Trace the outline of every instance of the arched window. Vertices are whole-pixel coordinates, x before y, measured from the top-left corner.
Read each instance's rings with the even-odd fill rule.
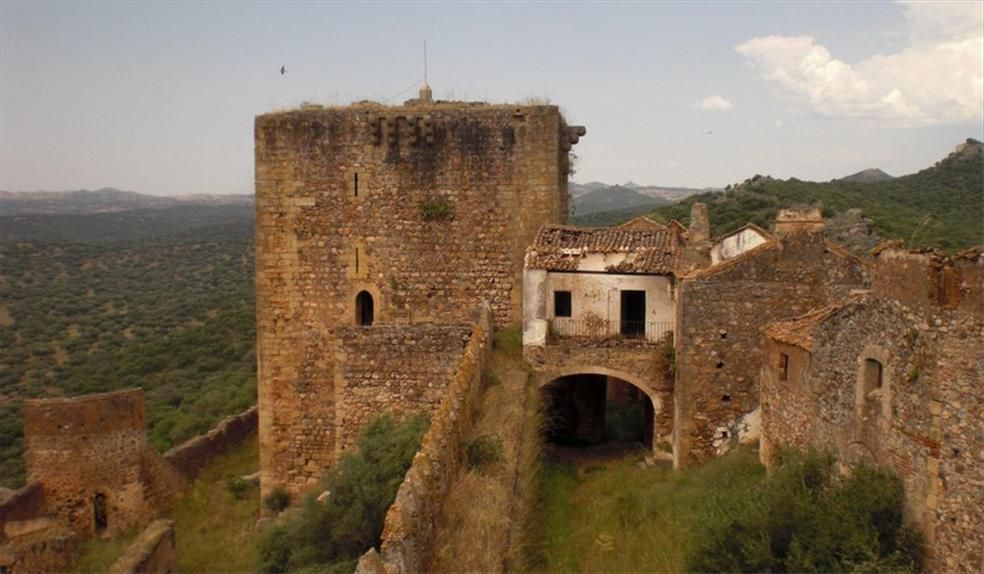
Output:
[[[356,298],[356,324],[362,326],[371,326],[374,320],[374,303],[371,294],[366,291],[361,291]]]

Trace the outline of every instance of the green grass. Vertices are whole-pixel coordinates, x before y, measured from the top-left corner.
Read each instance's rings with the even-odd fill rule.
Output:
[[[256,572],[256,550],[259,534],[255,528],[260,506],[259,487],[251,484],[238,500],[225,488],[229,479],[253,473],[259,468],[258,453],[258,439],[254,436],[231,452],[217,459],[206,468],[188,491],[181,495],[168,514],[175,522],[178,566],[177,571],[184,573],[227,572]]]
[[[140,531],[136,529],[116,538],[107,540],[96,538],[89,539],[80,545],[80,557],[75,566],[75,572],[84,573],[90,573],[107,572],[110,568],[136,538]]]
[[[238,500],[225,487],[230,479],[253,473],[258,469],[258,441],[255,435],[232,451],[216,459],[207,466],[187,491],[183,492],[164,516],[174,520],[177,551],[177,571],[184,573],[256,572],[256,549],[259,537],[255,527],[259,514],[260,503],[258,485],[249,485]],[[82,544],[80,558],[76,570],[80,572],[106,572],[139,533],[139,529],[113,540],[91,539]]]
[[[742,492],[754,487],[763,480],[765,473],[754,452],[742,450],[695,469],[674,473],[668,464],[649,468],[639,468],[634,457],[579,471],[574,465],[545,460],[541,475],[541,496],[538,506],[539,542],[531,562],[535,571],[556,572],[637,572],[646,571],[677,572],[685,570],[687,558],[696,546],[695,533],[702,531],[704,524],[732,511]]]

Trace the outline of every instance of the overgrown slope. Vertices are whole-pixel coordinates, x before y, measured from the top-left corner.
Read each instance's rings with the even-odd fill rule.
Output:
[[[162,450],[209,429],[222,417],[239,412],[255,402],[255,348],[252,221],[240,214],[236,224],[227,210],[202,209],[191,215],[185,208],[92,215],[39,215],[0,218],[4,234],[24,233],[0,244],[0,486],[15,487],[23,482],[21,401],[26,398],[71,396],[138,386],[146,390],[149,437],[154,446]]]
[[[771,225],[778,210],[786,206],[822,204],[825,218],[844,213],[853,208],[859,208],[872,221],[882,239],[903,239],[913,246],[936,247],[948,252],[954,252],[984,242],[984,152],[979,142],[969,142],[934,166],[913,174],[885,181],[865,182],[838,180],[827,182],[808,182],[795,179],[779,180],[761,176],[756,176],[722,193],[706,193],[690,197],[676,204],[655,209],[653,216],[664,221],[675,219],[687,224],[691,203],[702,202],[707,204],[714,235],[726,234],[750,221],[767,228]]]

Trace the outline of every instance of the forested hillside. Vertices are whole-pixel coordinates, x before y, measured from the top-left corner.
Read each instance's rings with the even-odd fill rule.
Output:
[[[675,219],[687,224],[691,203],[703,202],[708,205],[712,231],[715,236],[727,233],[751,221],[768,229],[780,207],[821,204],[825,217],[834,217],[856,207],[869,219],[882,239],[902,239],[912,246],[936,247],[950,253],[984,242],[984,151],[980,142],[969,140],[966,144],[934,166],[910,175],[887,180],[866,182],[839,180],[824,183],[800,181],[796,179],[782,180],[756,176],[721,193],[706,193],[690,197],[677,204],[657,208],[652,215],[664,221]]]
[[[70,396],[133,387],[146,390],[149,439],[161,450],[209,429],[222,417],[242,410],[255,402],[255,379],[252,208],[236,206],[181,207],[88,215],[33,215],[0,217],[0,382],[0,486],[15,487],[23,480],[20,404],[24,398]]]

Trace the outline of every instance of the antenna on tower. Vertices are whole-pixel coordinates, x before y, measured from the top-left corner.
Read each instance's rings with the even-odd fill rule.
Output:
[[[432,92],[428,84],[427,45],[426,39],[424,42],[424,83],[419,93],[419,101],[424,102],[432,102]]]

